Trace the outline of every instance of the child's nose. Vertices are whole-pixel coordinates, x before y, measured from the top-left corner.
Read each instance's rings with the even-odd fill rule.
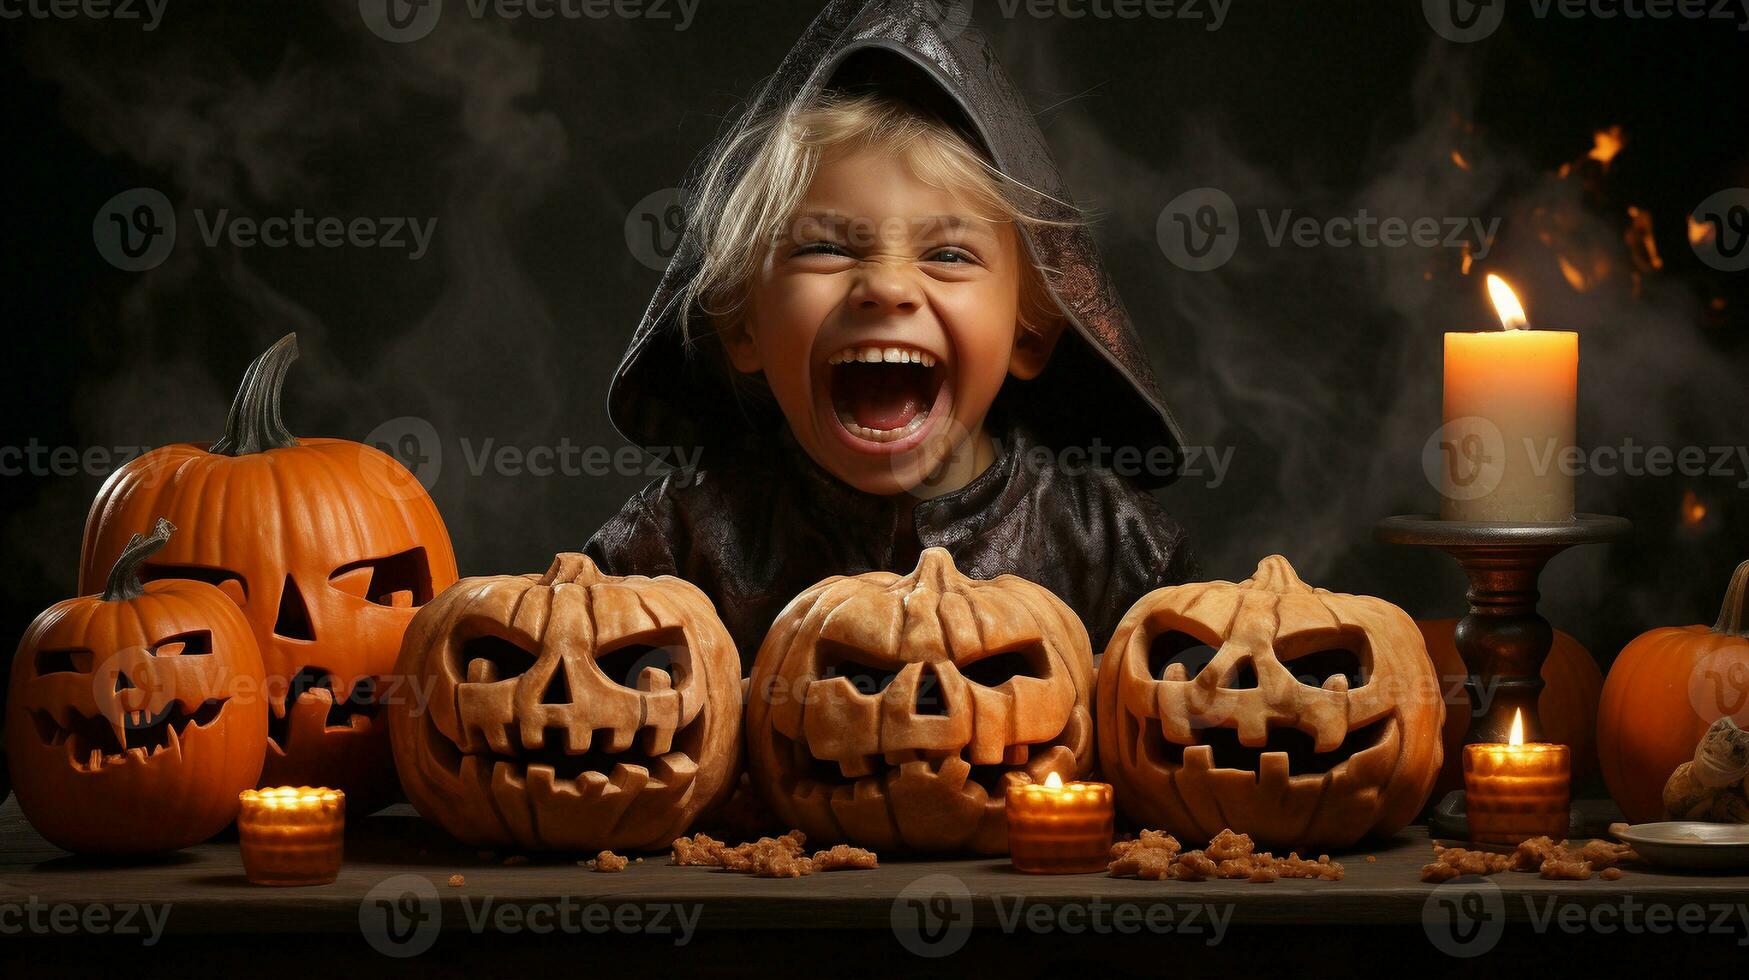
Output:
[[[916,311],[922,304],[922,294],[909,264],[877,262],[864,264],[859,272],[849,300],[857,310],[874,313],[908,313]]]

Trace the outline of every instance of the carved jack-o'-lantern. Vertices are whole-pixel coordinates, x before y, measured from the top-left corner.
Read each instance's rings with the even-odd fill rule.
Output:
[[[945,549],[931,548],[907,576],[883,572],[827,579],[797,597],[778,616],[753,666],[748,720],[749,764],[756,786],[782,820],[823,841],[845,840],[886,851],[1002,853],[1006,851],[1005,790],[1018,774],[1043,782],[1053,770],[1066,780],[1087,774],[1094,756],[1090,708],[1092,661],[1087,632],[1070,608],[1043,587],[1008,574],[985,582],[960,575]]]
[[[80,576],[81,592],[96,591],[130,532],[162,513],[182,530],[142,571],[144,579],[189,578],[217,585],[242,607],[253,628],[267,672],[270,738],[263,775],[264,785],[325,785],[344,789],[353,812],[367,812],[395,790],[388,740],[377,715],[386,693],[377,681],[394,664],[402,634],[417,608],[456,579],[456,564],[444,523],[422,485],[393,458],[373,447],[340,439],[294,438],[281,423],[279,401],[284,375],[297,354],[294,334],[281,339],[251,365],[237,393],[223,438],[212,445],[167,445],[131,461],[109,478],[90,510],[85,530]]]
[[[1137,601],[1120,624],[1102,660],[1098,684],[1099,740],[1104,774],[1115,784],[1119,806],[1136,822],[1202,841],[1228,826],[1275,847],[1347,846],[1365,836],[1393,833],[1416,816],[1440,768],[1444,703],[1420,633],[1406,613],[1380,599],[1318,591],[1301,582],[1285,558],[1267,557],[1248,581],[1191,584],[1157,590]]]
[[[266,712],[259,700],[263,665],[247,622],[230,598],[206,583],[171,580],[140,584],[139,563],[163,544],[174,528],[160,520],[151,537],[133,536],[101,594],[62,601],[38,617],[25,634],[13,661],[6,717],[6,742],[20,804],[27,818],[52,844],[78,852],[122,853],[170,850],[198,843],[224,828],[238,812],[238,793],[256,784],[266,742]]]
[[[742,700],[738,653],[705,594],[677,577],[604,576],[584,554],[559,554],[545,574],[464,578],[425,607],[409,627],[395,671],[419,697],[395,700],[387,710],[397,766],[405,793],[421,813],[468,843],[542,850],[652,849],[665,847],[700,815],[726,800],[739,775]]]

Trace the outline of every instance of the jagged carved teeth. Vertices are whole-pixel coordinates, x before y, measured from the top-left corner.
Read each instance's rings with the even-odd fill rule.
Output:
[[[936,363],[935,356],[923,350],[902,346],[871,346],[851,346],[829,356],[828,364],[833,365],[852,362],[873,363],[916,363],[926,367],[934,367]]]

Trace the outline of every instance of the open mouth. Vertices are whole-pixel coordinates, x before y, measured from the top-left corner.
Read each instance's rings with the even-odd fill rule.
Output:
[[[803,743],[773,732],[779,752],[787,750],[793,762],[787,782],[792,783],[791,793],[799,798],[817,793],[859,799],[880,788],[891,792],[902,784],[926,782],[943,785],[981,803],[988,799],[1002,802],[1011,776],[1025,776],[1018,781],[1043,782],[1051,772],[1073,773],[1077,766],[1073,751],[1059,743],[1019,744],[1009,745],[1000,764],[972,764],[968,757],[970,746],[945,750],[909,750],[842,760],[826,760],[815,757]]]
[[[626,801],[646,791],[684,794],[699,770],[696,761],[703,749],[705,717],[703,713],[678,731],[650,726],[631,732],[631,739],[615,728],[584,732],[581,740],[570,738],[566,728],[545,729],[539,746],[529,746],[513,734],[519,726],[508,726],[481,751],[463,751],[432,725],[425,726],[427,744],[436,760],[462,778],[518,792],[539,788],[545,796],[565,797],[584,802],[619,797]]]
[[[1307,778],[1319,780],[1346,772],[1349,764],[1365,754],[1379,750],[1393,753],[1398,734],[1394,713],[1349,731],[1338,746],[1323,752],[1316,751],[1314,736],[1293,727],[1270,727],[1263,746],[1243,746],[1235,728],[1221,726],[1192,729],[1193,742],[1185,745],[1167,738],[1158,723],[1144,718],[1139,723],[1138,750],[1142,756],[1156,767],[1168,771],[1181,769],[1232,770],[1260,775],[1268,773],[1292,780]]]
[[[64,726],[48,711],[32,710],[32,716],[43,742],[50,745],[65,744],[71,764],[82,771],[96,771],[105,767],[134,762],[142,763],[163,753],[180,759],[182,742],[190,725],[202,728],[212,725],[220,716],[228,698],[206,699],[191,710],[179,699],[172,700],[156,714],[140,711],[128,712],[124,717],[124,728],[119,738],[113,724],[103,716],[89,717],[74,713]]]
[[[333,675],[318,668],[305,667],[290,679],[284,698],[270,698],[268,729],[269,741],[283,753],[292,738],[294,729],[305,727],[294,723],[294,716],[321,714],[321,730],[370,730],[381,706],[375,698],[375,677],[359,678],[344,696],[336,696]]]
[[[910,345],[860,345],[839,350],[827,360],[826,387],[835,420],[853,447],[865,452],[897,452],[918,444],[932,418],[944,417],[951,402],[946,360],[931,352]]]

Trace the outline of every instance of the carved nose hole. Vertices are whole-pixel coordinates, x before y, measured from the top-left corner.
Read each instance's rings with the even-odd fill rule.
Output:
[[[549,705],[570,705],[572,701],[566,666],[562,661],[556,665],[541,697],[541,703]]]
[[[311,641],[315,639],[306,604],[292,577],[288,575],[285,582],[274,630],[275,634],[288,639],[304,641]]]
[[[1256,689],[1258,685],[1258,678],[1254,663],[1249,657],[1238,662],[1220,686],[1227,689],[1236,690],[1243,690]]]
[[[125,672],[118,671],[114,688],[115,693],[125,690],[133,689],[137,686],[131,680]]]
[[[920,669],[915,694],[914,713],[919,716],[944,716],[948,714],[948,707],[944,688],[939,675],[932,665],[924,664]]]

